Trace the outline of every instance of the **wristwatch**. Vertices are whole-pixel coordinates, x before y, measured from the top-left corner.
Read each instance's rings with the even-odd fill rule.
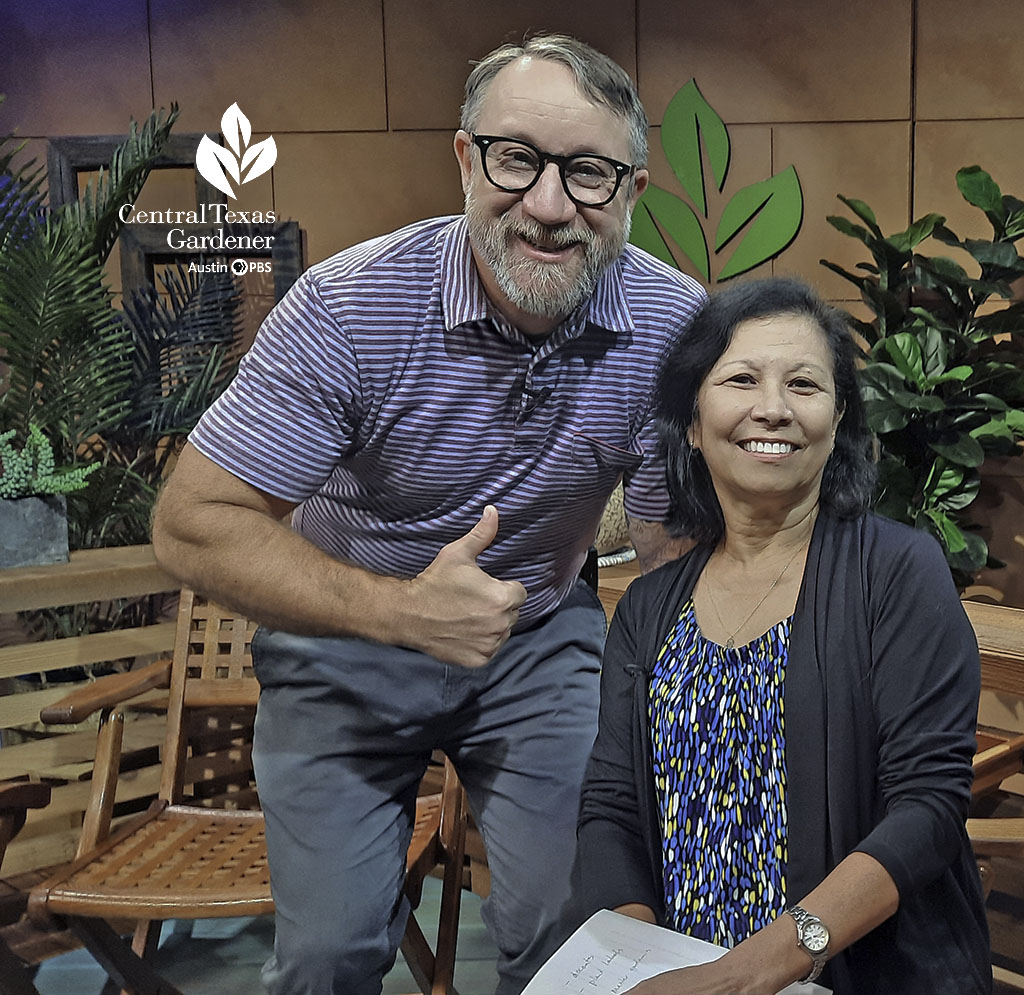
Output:
[[[809,974],[800,980],[801,984],[812,982],[819,976],[828,958],[828,948],[830,940],[829,931],[820,918],[808,912],[797,904],[784,911],[795,920],[797,931],[797,944],[812,958],[813,964]]]

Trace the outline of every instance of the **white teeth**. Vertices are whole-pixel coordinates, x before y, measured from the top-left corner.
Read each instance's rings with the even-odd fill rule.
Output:
[[[793,452],[796,447],[790,443],[778,442],[749,441],[743,444],[743,448],[749,452],[769,454],[787,454]]]

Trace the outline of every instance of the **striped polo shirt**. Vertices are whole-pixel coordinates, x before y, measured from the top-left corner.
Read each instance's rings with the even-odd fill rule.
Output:
[[[698,283],[630,245],[604,275],[591,298],[543,340],[531,341],[508,323],[488,301],[476,271],[463,216],[427,220],[345,250],[309,269],[268,316],[230,387],[206,413],[189,439],[207,458],[270,495],[300,504],[292,521],[298,531],[332,556],[381,574],[412,577],[429,565],[442,546],[468,533],[488,502],[499,510],[499,534],[477,563],[493,577],[521,582],[528,591],[519,626],[527,625],[556,608],[575,581],[612,488],[624,476],[627,512],[645,520],[662,520],[668,508],[663,464],[654,457],[656,435],[650,417],[651,392],[660,359],[706,296]]]

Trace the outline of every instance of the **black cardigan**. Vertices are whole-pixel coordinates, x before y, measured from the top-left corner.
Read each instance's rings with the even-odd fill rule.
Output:
[[[786,744],[788,832],[787,902],[799,902],[849,853],[860,850],[876,858],[892,876],[901,897],[895,916],[831,960],[824,982],[839,995],[969,995],[992,991],[988,935],[978,872],[964,824],[970,798],[980,675],[977,644],[937,543],[922,533],[871,514],[843,522],[822,511],[815,526],[791,630],[784,694]],[[660,831],[652,772],[647,690],[653,661],[712,551],[700,546],[685,557],[633,582],[622,598],[609,633],[602,676],[600,726],[583,787],[579,832],[583,899],[588,911],[634,902],[648,905],[664,921]]]

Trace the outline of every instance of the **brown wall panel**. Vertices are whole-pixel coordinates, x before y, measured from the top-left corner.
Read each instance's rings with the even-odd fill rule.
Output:
[[[717,111],[728,122],[771,122],[899,119],[909,117],[911,26],[910,0],[873,0],[868,4],[853,4],[842,0],[720,0],[712,5],[688,0],[638,0],[638,67],[641,92],[652,122],[659,122],[670,97],[692,76]]]
[[[561,31],[571,33],[610,55],[635,77],[634,3],[617,0],[572,0],[554,5],[546,0],[521,0],[515,4],[493,5],[467,0],[384,0],[389,122],[392,129],[456,128],[470,64],[500,44],[510,41],[520,42],[527,31]]]
[[[867,250],[860,242],[839,233],[825,220],[828,215],[851,216],[836,194],[865,200],[874,210],[884,231],[905,229],[908,217],[909,124],[902,122],[778,125],[773,129],[775,170],[793,162],[797,169],[804,196],[804,224],[793,245],[774,262],[775,273],[798,275],[812,282],[828,299],[845,300],[859,296],[855,287],[819,264],[822,257],[850,269],[869,258]]]
[[[1024,60],[1022,56],[1022,6],[1019,0],[972,0],[968,5],[961,0],[918,0],[917,113],[920,120],[935,119],[1021,118],[1024,87]]]
[[[241,0],[151,0],[154,92],[159,105],[176,99],[183,109],[179,130],[209,131],[217,127],[224,110],[236,101],[256,129],[268,132],[286,131],[365,130],[386,128],[380,0],[283,0],[257,5]]]
[[[144,118],[151,109],[151,97],[146,0],[125,0],[116,4],[103,0],[76,0],[75,4],[54,0],[7,0],[0,13],[0,92],[8,97],[0,107],[0,134],[15,131],[24,136],[45,136],[120,133],[127,129],[129,117]]]
[[[429,216],[462,211],[462,195],[457,165],[452,148],[452,134],[446,131],[377,134],[313,135],[279,135],[279,155],[275,171],[276,204],[279,218],[299,220],[308,233],[308,263],[317,262],[347,246]]]

